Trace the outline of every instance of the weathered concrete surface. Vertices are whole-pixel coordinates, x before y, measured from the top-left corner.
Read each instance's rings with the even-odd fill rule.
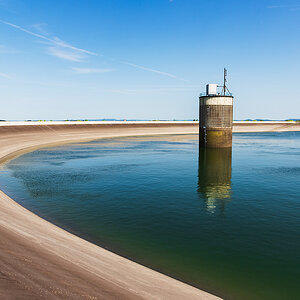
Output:
[[[231,128],[221,129],[213,129],[205,130],[200,128],[199,131],[199,142],[201,147],[206,148],[231,148],[232,146],[232,130]]]
[[[281,132],[296,131],[300,131],[300,122],[233,122],[233,132]]]
[[[90,243],[65,231],[35,215],[19,205],[2,192],[0,190],[0,299],[181,299],[220,299],[217,297],[147,268]],[[4,160],[39,147],[71,142],[76,141],[85,141],[105,137],[184,133],[194,133],[197,127],[188,125],[164,126],[150,125],[140,126],[132,125],[118,126],[109,125],[105,126],[67,125],[13,126],[0,128],[0,159]]]
[[[233,96],[224,96],[216,95],[214,96],[200,96],[199,119],[200,119],[199,128],[199,146],[202,148],[225,148],[232,147],[232,138],[233,116]]]

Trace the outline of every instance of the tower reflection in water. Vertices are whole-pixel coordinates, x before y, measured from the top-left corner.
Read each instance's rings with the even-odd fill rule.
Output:
[[[198,193],[205,199],[206,207],[208,211],[214,213],[218,207],[223,211],[225,207],[226,202],[231,198],[231,184],[232,162],[232,148],[199,148],[199,156],[198,179]]]

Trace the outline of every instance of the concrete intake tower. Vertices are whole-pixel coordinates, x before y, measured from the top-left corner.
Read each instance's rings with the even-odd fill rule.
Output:
[[[205,95],[200,95],[199,100],[200,100],[199,119],[199,146],[202,148],[221,148],[232,147],[232,132],[233,110],[233,97],[226,86],[226,78],[227,72],[224,68],[224,86],[218,86],[217,84],[208,84],[206,87],[206,91]],[[219,87],[223,87],[220,93],[217,92]]]

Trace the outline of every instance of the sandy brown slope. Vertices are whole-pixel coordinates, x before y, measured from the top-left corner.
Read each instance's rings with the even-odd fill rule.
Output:
[[[1,226],[0,231],[1,240],[0,249],[0,299],[39,299],[43,298],[52,299],[139,299],[140,297],[121,288],[106,280],[96,276],[79,268],[75,265],[48,251],[42,247],[37,247],[35,243]]]

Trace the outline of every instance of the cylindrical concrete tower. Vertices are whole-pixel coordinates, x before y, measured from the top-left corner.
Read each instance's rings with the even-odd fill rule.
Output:
[[[226,77],[227,73],[225,68],[224,71],[224,84],[221,93],[217,93],[217,84],[208,84],[206,87],[206,94],[200,96],[199,123],[199,146],[202,148],[221,148],[232,147],[232,132],[233,110],[233,97],[228,90],[226,86]]]
[[[215,148],[219,148],[232,147],[232,131],[233,109],[233,96],[217,95],[206,95],[204,96],[200,96],[200,111],[199,115],[200,119],[199,126],[199,143],[200,147]]]

